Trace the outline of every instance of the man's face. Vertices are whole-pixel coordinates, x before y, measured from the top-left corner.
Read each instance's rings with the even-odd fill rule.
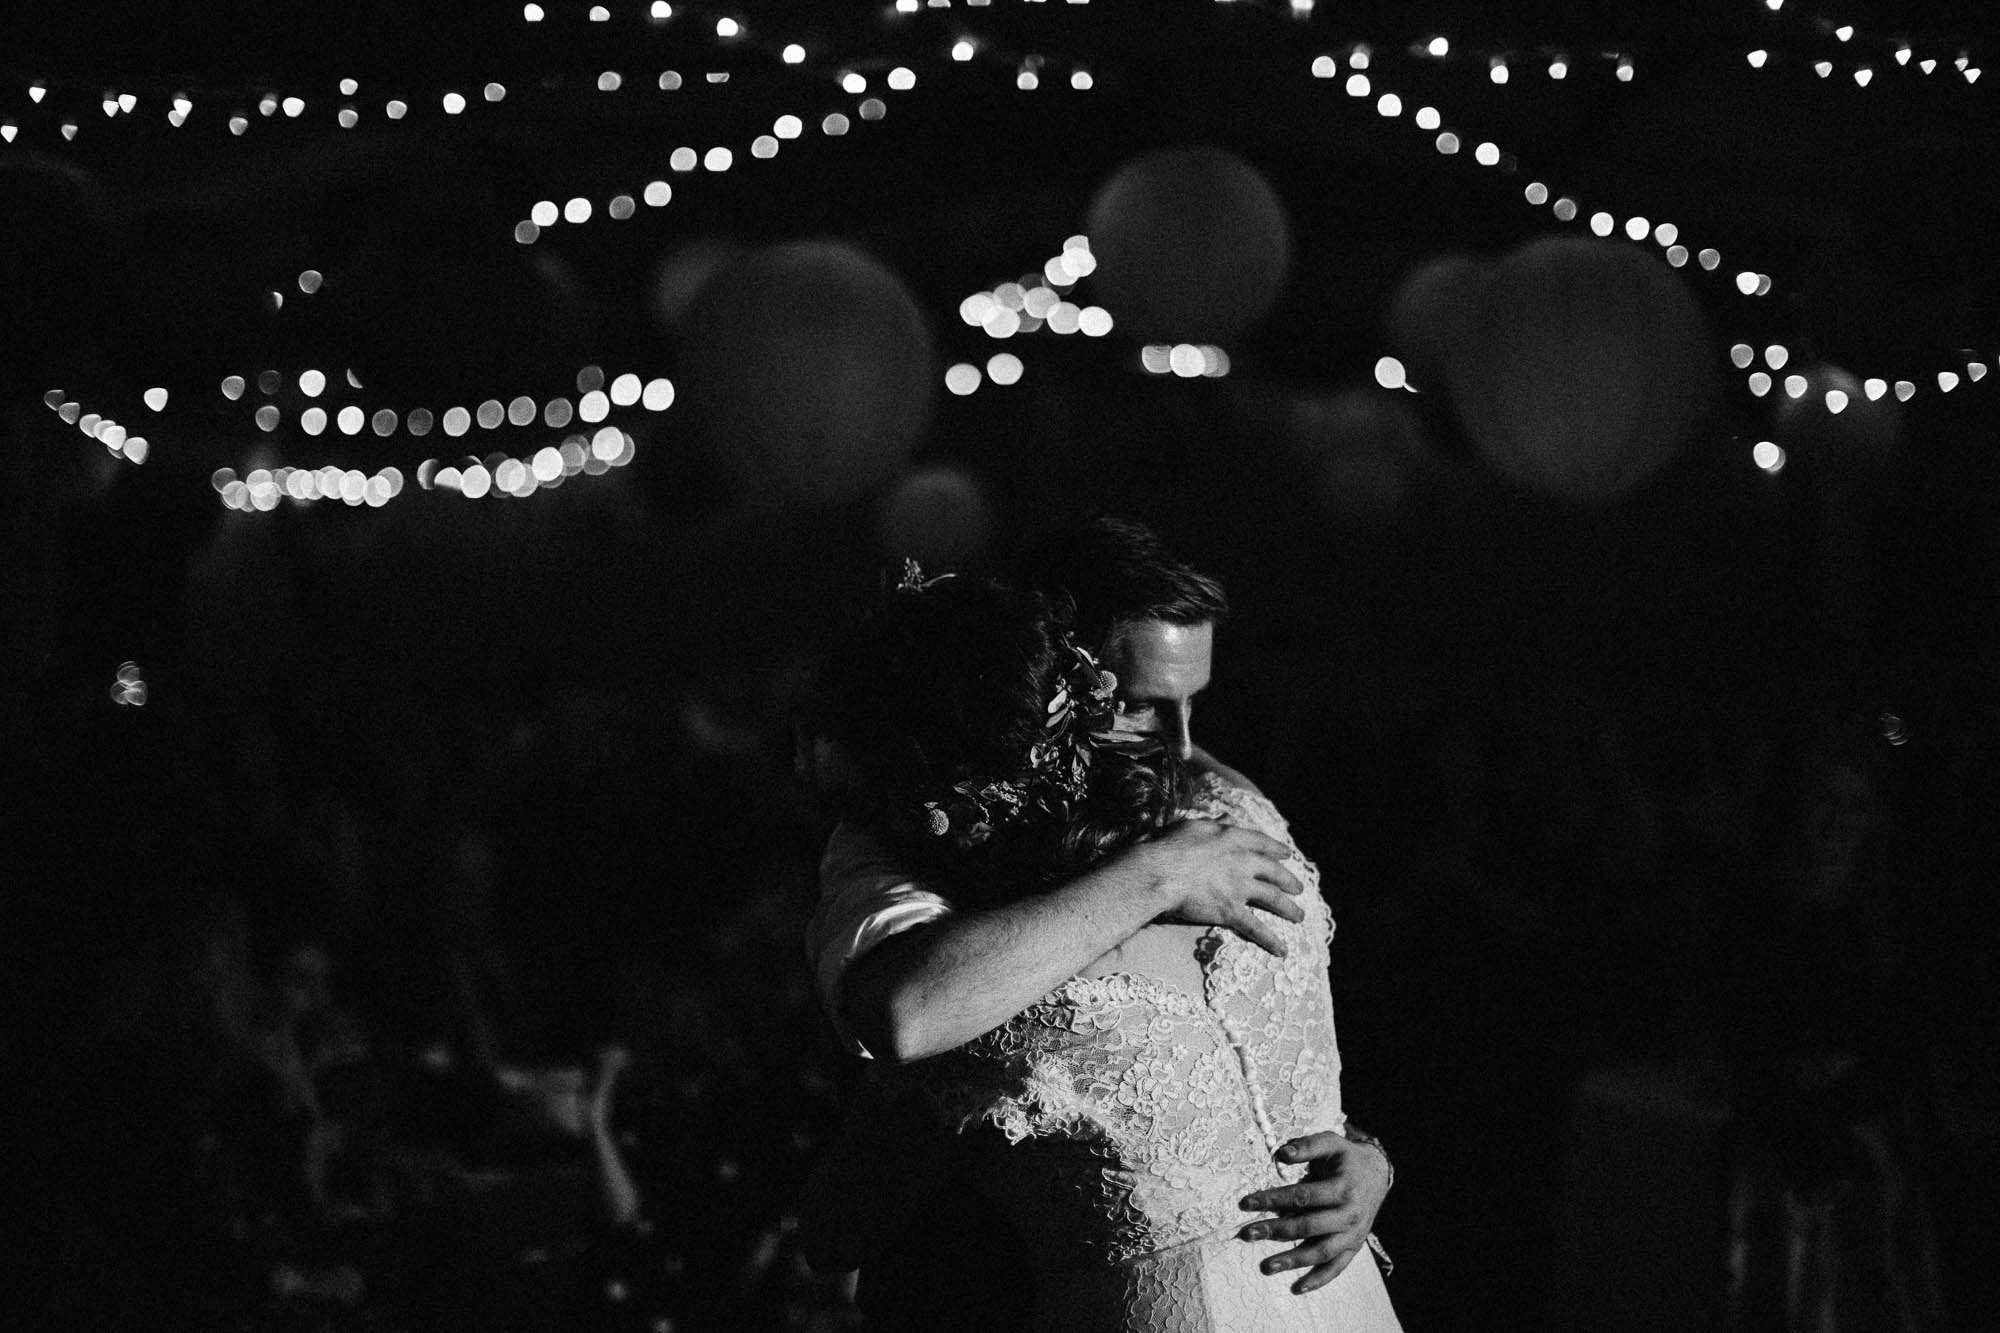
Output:
[[[1190,727],[1194,697],[1209,685],[1214,635],[1214,624],[1180,625],[1154,620],[1118,622],[1108,634],[1102,655],[1104,667],[1117,677],[1115,732],[1161,737],[1184,760],[1192,754]]]

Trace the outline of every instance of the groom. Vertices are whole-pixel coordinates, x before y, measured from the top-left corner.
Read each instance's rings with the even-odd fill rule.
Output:
[[[843,1040],[859,1055],[899,1064],[938,1054],[995,1028],[1157,918],[1226,927],[1275,954],[1284,948],[1264,914],[1301,920],[1284,844],[1251,830],[1191,819],[1048,892],[989,910],[958,912],[897,864],[888,850],[845,824],[834,831],[821,864],[821,900],[807,934],[822,1002]],[[945,1136],[908,1105],[886,1096],[849,1122],[808,1207],[808,1248],[821,1268],[862,1267],[862,1304],[872,1328],[1019,1328],[1031,1304],[1019,1245],[955,1169]],[[1254,792],[1251,784],[1192,744],[1193,699],[1209,684],[1215,630],[1228,613],[1221,586],[1173,556],[1150,529],[1104,515],[1076,526],[1045,548],[1021,582],[1071,594],[1077,605],[1076,633],[1117,679],[1117,730],[1159,736],[1193,764]],[[1304,1269],[1294,1288],[1306,1292],[1333,1280],[1366,1243],[1391,1178],[1380,1144],[1352,1127],[1297,1139],[1278,1150],[1281,1161],[1310,1164],[1304,1181],[1245,1198],[1245,1212],[1276,1213],[1245,1238],[1294,1239],[1300,1243],[1264,1262],[1268,1274]]]

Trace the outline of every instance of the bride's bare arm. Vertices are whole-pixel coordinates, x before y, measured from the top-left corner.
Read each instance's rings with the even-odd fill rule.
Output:
[[[998,1026],[1153,921],[1162,918],[1230,928],[1276,955],[1285,950],[1262,912],[1300,921],[1303,910],[1292,900],[1303,888],[1282,863],[1290,853],[1283,843],[1252,830],[1204,820],[1186,820],[1053,890],[992,909],[953,913],[886,939],[850,964],[841,987],[841,1018],[873,1055],[892,1062],[914,1061],[953,1048]]]

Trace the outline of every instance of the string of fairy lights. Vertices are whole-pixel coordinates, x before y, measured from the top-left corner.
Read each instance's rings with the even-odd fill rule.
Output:
[[[316,402],[298,414],[299,428],[311,437],[325,432],[330,421],[342,435],[426,437],[435,429],[452,439],[505,427],[536,431],[545,442],[518,455],[505,450],[469,455],[454,464],[432,456],[415,470],[420,489],[451,491],[475,499],[488,495],[524,498],[580,474],[595,476],[630,463],[637,452],[632,432],[609,420],[614,410],[638,407],[653,413],[665,412],[676,398],[673,383],[663,376],[645,380],[630,371],[608,379],[602,367],[590,365],[577,372],[578,397],[557,396],[538,403],[530,394],[484,401],[476,407],[453,406],[439,412],[420,407],[403,414],[384,407],[370,412],[353,402],[330,411]],[[391,465],[370,474],[334,463],[313,467],[249,467],[241,477],[231,466],[215,470],[210,482],[226,508],[268,513],[283,501],[339,500],[351,506],[381,507],[404,491],[403,471]],[[131,465],[143,465],[151,453],[148,439],[59,389],[50,389],[43,401],[59,418]],[[253,419],[260,432],[275,433],[283,423],[283,409],[270,401],[255,408]],[[293,381],[300,396],[317,397],[327,382],[323,372],[308,369]],[[253,382],[237,374],[221,381],[220,396],[229,403],[244,399]],[[272,397],[284,386],[281,371],[265,370],[253,381],[257,392]],[[170,391],[155,385],[142,398],[149,412],[164,413]],[[552,439],[545,432],[587,425]],[[359,380],[348,370],[348,386],[359,389]]]
[[[500,453],[456,469],[428,459],[419,482],[472,493],[522,494],[631,454],[630,438],[601,423],[613,395],[579,385],[579,402],[522,396],[436,411],[294,403],[291,418],[301,433],[420,437],[439,427],[449,437],[504,425],[562,430],[575,421],[599,427],[594,435],[572,433],[523,461]],[[750,54],[809,72],[854,101],[849,108],[812,113],[821,136],[838,137],[887,113],[885,93],[906,92],[916,86],[916,69],[884,59],[837,59],[753,27],[737,14],[699,6],[654,3],[619,12],[710,41],[718,52]],[[1109,311],[1069,301],[1073,285],[1096,264],[1084,237],[1074,237],[1041,270],[966,297],[960,320],[996,339],[1041,332],[1102,337],[1113,328]],[[1311,58],[1310,75],[1429,135],[1437,153],[1510,174],[1521,170],[1517,155],[1486,139],[1473,143],[1434,106],[1406,107],[1401,94],[1380,84],[1384,52],[1361,41]],[[1770,274],[1746,268],[1725,272],[1715,246],[1691,247],[1674,223],[1594,209],[1538,180],[1527,183],[1521,198],[1565,224],[1582,220],[1594,235],[1657,245],[1669,266],[1722,274],[1745,299],[1767,297],[1775,287]],[[1578,60],[1553,47],[1521,52],[1460,46],[1441,33],[1385,50],[1388,57],[1483,68],[1492,84],[1507,84],[1516,70],[1539,71],[1560,82],[1576,68],[1608,70],[1617,82],[1632,82],[1639,66],[1631,52],[1596,52]],[[1927,75],[1947,65],[1972,85],[1980,74],[1967,49],[1937,56],[1907,38],[1870,34],[1794,8],[1790,16],[1857,53],[1846,66],[1865,87],[1879,64]],[[662,175],[597,202],[582,195],[536,201],[513,227],[516,242],[532,245],[553,227],[626,220],[672,201],[673,185]],[[400,494],[401,479],[365,478],[358,502],[348,471],[329,487],[330,467],[286,470],[287,480],[245,481],[237,508],[258,508],[253,492],[375,504],[379,481]],[[203,103],[246,99],[247,89],[186,91],[101,89],[97,103],[108,121],[135,118],[143,101],[167,100],[169,125],[180,129]],[[255,90],[255,112],[264,119],[298,121],[331,105],[343,129],[359,124],[359,82],[343,78],[336,98],[310,98],[269,88]],[[1218,346],[1184,344],[1142,347],[1138,363],[1149,374],[1189,378],[1227,375],[1229,356]],[[50,406],[129,463],[144,463],[148,439],[54,390]],[[1016,67],[1016,88],[1032,91],[1053,68],[1045,57],[1008,50],[960,30],[941,55],[949,61],[1004,60]],[[959,361],[945,371],[945,388],[958,396],[1018,382],[1026,369],[1012,352],[996,352],[981,365]],[[729,82],[728,69],[705,69],[697,81],[672,68],[639,79],[606,69],[592,83],[604,95],[655,87],[662,93]],[[453,87],[424,99],[385,101],[383,119],[403,121],[420,101],[448,117],[507,100],[506,85],[488,81],[473,98]],[[1806,392],[1802,375],[1774,379],[1783,359],[1753,365],[1755,350],[1738,342],[1730,355],[1752,397]],[[732,146],[678,146],[667,155],[667,174],[726,173],[736,164]],[[611,6],[526,4],[520,14],[525,25],[613,22]],[[774,158],[782,144],[808,134],[808,117],[787,112],[746,144],[751,159]],[[671,402],[670,382],[622,376],[630,402],[658,412]],[[1938,393],[1984,378],[1987,367],[1977,356],[1965,352],[1955,368],[1936,371]],[[1862,381],[1870,401],[1892,394],[1905,403],[1919,391],[1919,381],[1871,376]],[[286,421],[285,407],[265,401],[251,415],[259,431],[275,434]],[[40,107],[54,90],[74,93],[87,84],[26,81],[29,104]],[[299,396],[316,400],[326,384],[322,372],[307,369],[291,382]],[[1752,68],[1768,69],[1796,57],[1764,46],[1744,54]],[[953,7],[939,0],[899,0],[886,19]],[[265,398],[276,396],[284,377],[268,369],[254,381]],[[243,399],[250,381],[233,374],[221,382],[225,399]],[[1069,87],[1086,91],[1094,84],[1088,69],[1070,66]],[[296,279],[300,293],[312,295],[324,276],[309,268]],[[1282,11],[1294,20],[1312,16],[1311,0],[1291,0]],[[239,138],[250,125],[247,109],[237,109],[225,123]],[[1406,379],[1378,367],[1378,383],[1414,391]],[[282,284],[266,290],[271,309],[282,309],[286,292]],[[13,143],[19,126],[0,118],[0,138]],[[73,118],[61,122],[65,140],[78,132]],[[991,8],[990,0],[965,0],[964,9]],[[1823,59],[1814,66],[1823,79],[1833,71]],[[1758,0],[1775,14],[1783,0]]]
[[[1585,221],[1593,236],[1656,245],[1670,267],[1725,274],[1737,296],[1753,299],[1769,297],[1776,288],[1771,274],[1745,268],[1726,273],[1721,252],[1711,245],[1692,250],[1675,223],[1634,214],[1622,220],[1606,209],[1593,209]],[[1371,100],[1378,115],[1387,120],[1401,120],[1407,108],[1403,98],[1370,76],[1374,53],[1365,43],[1346,49],[1346,76],[1342,79],[1341,58],[1326,52],[1313,57],[1309,70],[1315,80],[1337,81],[1350,99]],[[1409,114],[1409,122],[1421,132],[1433,135],[1432,146],[1444,157],[1464,156],[1469,136],[1448,125],[1438,107],[1423,104]],[[1547,207],[1557,222],[1572,223],[1585,218],[1584,206],[1574,194],[1561,192],[1536,179],[1524,187],[1521,198],[1532,208]],[[1949,393],[1961,383],[1983,380],[1987,369],[1978,353],[1962,350],[1953,366],[1936,370],[1934,378],[1939,393]],[[1520,171],[1519,158],[1488,139],[1473,145],[1469,155],[1477,165],[1511,175]],[[1871,401],[1891,391],[1904,403],[1921,390],[1919,381],[1867,376]],[[1754,398],[1771,393],[1774,381],[1763,371],[1751,370],[1744,385]],[[1786,393],[1795,400],[1806,392],[1795,375],[1782,383]],[[1436,39],[1438,52],[1449,49],[1445,39]],[[1748,362],[1737,362],[1737,369],[1747,369]]]
[[[392,124],[455,116],[508,101],[509,86],[497,80],[365,96],[359,79],[338,79],[333,93],[262,86],[203,87],[127,86],[82,78],[58,80],[16,72],[3,80],[24,89],[30,106],[0,114],[0,140],[11,144],[26,130],[46,125],[68,142],[77,139],[96,107],[110,125],[142,124],[141,108],[166,105],[166,123],[179,130],[208,107],[227,106],[227,114],[204,115],[199,123],[224,125],[232,136],[243,137],[261,122],[322,124],[329,113],[339,128],[353,129],[376,118]],[[520,12],[523,25],[561,27],[565,19],[590,27],[634,19],[645,33],[710,40],[717,54],[738,59],[749,56],[810,70],[844,86],[891,63],[879,58],[841,60],[813,52],[812,44],[764,34],[735,10],[657,1],[631,6],[525,4]],[[1864,87],[1893,69],[1924,78],[1942,69],[1971,86],[1983,73],[1965,44],[1861,31],[1854,25],[1762,0],[1763,9],[1797,18],[1805,36],[1831,40],[1839,46],[1839,59],[1762,44],[1741,53],[1755,70],[1808,66],[1823,80],[1839,73]],[[1401,46],[1410,57],[1483,69],[1491,83],[1507,84],[1517,72],[1541,72],[1554,81],[1594,68],[1608,69],[1622,83],[1635,77],[1635,57],[1627,51],[1573,53],[1557,47],[1485,48],[1459,45],[1443,34],[1429,34]],[[693,75],[669,67],[650,77],[606,69],[588,78],[599,93],[681,90],[729,83],[731,70],[714,67]],[[950,60],[1004,59],[1017,66],[1017,87],[1038,88],[1049,60],[1043,55],[1006,51],[964,32],[947,47]],[[925,11],[952,10],[950,0],[899,0],[882,14],[887,25]],[[1287,0],[1281,10],[1293,19],[1309,19],[1317,7],[1309,0]],[[1069,66],[1069,86],[1085,90],[1094,82],[1088,68]],[[992,9],[992,0],[960,0],[962,10]],[[1384,43],[1376,58],[1393,55],[1398,47]],[[544,80],[546,87],[566,88],[567,80]]]

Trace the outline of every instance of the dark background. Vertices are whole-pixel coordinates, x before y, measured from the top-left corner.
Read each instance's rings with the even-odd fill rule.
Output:
[[[1856,1199],[1851,1126],[1884,1123],[1936,1247],[1934,1327],[1970,1327],[1994,1297],[1984,1194],[1992,1159],[1996,488],[1991,382],[1933,392],[1936,370],[1995,353],[1994,86],[1953,77],[1951,57],[1991,53],[1992,13],[1972,3],[1844,8],[1862,34],[1843,44],[1795,4],[1326,4],[1307,22],[1258,4],[1097,4],[935,9],[779,4],[588,24],[574,5],[524,26],[516,6],[50,5],[0,20],[0,111],[21,133],[0,151],[5,513],[11,1139],[38,1231],[22,1305],[57,1324],[168,1311],[178,1326],[469,1326],[674,1317],[681,1327],[841,1326],[842,1290],[799,1269],[788,1218],[851,1073],[818,1024],[798,946],[820,826],[793,778],[790,719],[814,644],[907,546],[976,569],[1073,511],[1103,504],[1146,519],[1233,593],[1200,739],[1264,786],[1326,874],[1350,1113],[1392,1144],[1399,1184],[1379,1226],[1400,1264],[1392,1290],[1411,1330],[1548,1326],[1577,1313],[1590,1072],[1651,1069],[1686,1106],[1727,1108],[1667,1188],[1640,1172],[1625,1213],[1695,1197],[1658,1265],[1683,1264],[1690,1307],[1722,1317],[1729,1190],[1771,1178]],[[1520,200],[1528,178],[1721,249],[1722,273],[1685,272],[1723,358],[1738,340],[1920,385],[1886,465],[1753,467],[1772,414],[1731,372],[1719,412],[1646,484],[1605,505],[1524,492],[1479,465],[1441,394],[1416,397],[1422,450],[1387,461],[1310,427],[1340,393],[1371,386],[1389,302],[1410,267],[1444,250],[1490,257],[1563,226]],[[1015,351],[1022,382],[936,398],[921,438],[837,504],[777,495],[688,406],[714,310],[659,295],[763,244],[842,237],[898,275],[926,316],[937,367]],[[955,317],[959,301],[1057,254],[1115,168],[1151,147],[1225,145],[1265,174],[1291,220],[1288,280],[1218,380],[1148,376],[1127,337],[991,340]],[[636,462],[525,500],[471,502],[414,483],[424,441],[265,433],[214,388],[224,374],[354,366],[369,398],[400,406],[569,393],[583,364],[675,377],[682,402],[634,424]],[[337,1225],[298,1191],[299,1121],[224,1036],[213,959],[240,918],[243,993],[278,991],[301,943],[324,950],[338,1007],[364,1036],[366,1096],[323,1090],[373,1210]],[[619,1112],[658,1230],[641,1241],[603,1227],[582,1142],[534,1121],[481,1070],[582,1065],[615,1040],[637,1057]],[[328,460],[412,477],[389,506],[224,510],[211,471]],[[1306,72],[1365,39],[1381,84],[1520,155],[1517,173],[1481,170]],[[111,460],[42,405],[50,388],[133,422],[148,386],[172,389],[144,467]],[[627,189],[671,178],[671,206],[512,240],[529,202]],[[835,140],[809,128],[860,68],[890,113]],[[271,1271],[363,1272],[365,1299],[272,1296]],[[1848,820],[1856,869],[1831,901],[1810,889],[1828,821]],[[889,507],[911,471],[941,463],[960,507]],[[667,171],[680,144],[734,146],[728,175]],[[787,110],[810,126],[768,163],[744,149]],[[1929,79],[1886,61],[1885,33],[1946,61]],[[1775,295],[1747,302],[1726,281],[1736,262],[1772,274]],[[360,80],[361,128],[332,126],[339,78]],[[122,661],[144,671],[143,708],[106,698]],[[254,111],[267,87],[309,99],[298,121]],[[102,89],[138,93],[137,114],[106,119]],[[1454,57],[1412,60],[1406,47],[1441,31]],[[1638,77],[1621,85],[1598,52],[1631,52]],[[707,36],[724,11],[749,25],[735,45]],[[963,31],[984,44],[972,63],[939,55]],[[1486,81],[1485,52],[1516,60],[1506,87]],[[880,91],[892,64],[918,71],[910,93]],[[1041,89],[1014,87],[1026,57],[1044,57]],[[452,86],[474,102],[455,120],[434,109]],[[163,113],[179,90],[197,106],[180,130]]]

